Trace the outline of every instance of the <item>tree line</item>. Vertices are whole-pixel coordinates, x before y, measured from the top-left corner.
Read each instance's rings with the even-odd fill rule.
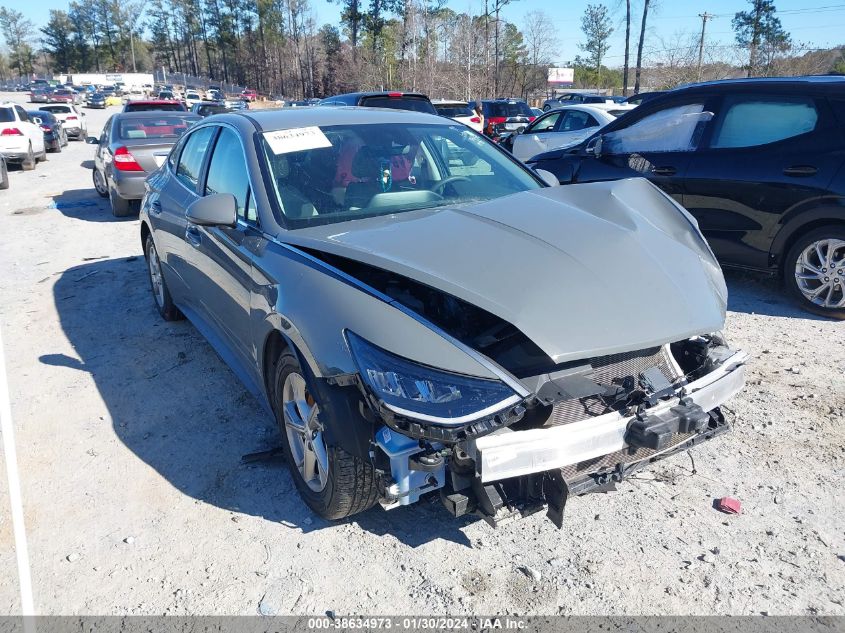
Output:
[[[502,18],[502,10],[520,0],[484,0],[477,13],[457,12],[443,0],[334,0],[340,7],[340,23],[318,25],[311,0],[72,0],[66,9],[51,9],[48,22],[39,28],[17,11],[0,7],[0,27],[9,55],[0,58],[0,78],[36,73],[148,71],[159,69],[252,88],[269,95],[308,98],[354,90],[398,88],[463,99],[540,94],[547,90],[547,69],[552,65],[574,66],[577,87],[629,89],[672,87],[672,83],[744,72],[751,76],[787,71],[784,61],[804,58],[811,47],[794,44],[777,17],[773,0],[747,0],[748,8],[733,15],[735,43],[725,54],[725,47],[710,47],[690,33],[669,43],[654,36],[648,22],[661,0],[617,0],[613,10],[602,4],[589,4],[581,18],[581,54],[566,62],[558,57],[557,29],[552,18],[540,11],[527,12],[517,24]],[[623,66],[607,67],[611,37],[620,23],[625,27]],[[826,58],[820,66],[842,63],[840,59]]]

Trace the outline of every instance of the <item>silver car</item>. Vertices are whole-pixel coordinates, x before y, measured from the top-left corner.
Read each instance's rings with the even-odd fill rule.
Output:
[[[100,137],[87,137],[87,142],[98,146],[95,153],[92,177],[95,189],[101,196],[109,198],[113,216],[120,217],[130,215],[135,210],[144,193],[144,181],[147,175],[159,167],[169,151],[186,129],[201,117],[185,112],[145,111],[143,112],[120,113],[110,117],[104,126]]]
[[[197,124],[178,142],[161,168],[148,177],[139,228],[155,304],[164,320],[188,317],[277,421],[291,474],[304,501],[320,516],[336,520],[380,504],[386,508],[407,505],[434,493],[455,516],[476,513],[495,525],[545,508],[558,526],[568,497],[601,489],[656,460],[682,451],[729,430],[719,406],[743,388],[746,354],[730,349],[722,335],[727,292],[720,268],[690,215],[644,179],[561,187],[547,185],[553,176],[531,172],[489,141],[459,123],[428,114],[368,108],[311,108],[214,115]]]

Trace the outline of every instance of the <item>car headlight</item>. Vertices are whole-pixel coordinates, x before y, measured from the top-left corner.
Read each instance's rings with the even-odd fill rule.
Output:
[[[347,330],[346,336],[361,377],[373,394],[389,409],[395,413],[421,421],[442,425],[462,425],[498,412],[520,401],[520,397],[501,381],[473,377],[432,368],[395,355],[376,346]]]

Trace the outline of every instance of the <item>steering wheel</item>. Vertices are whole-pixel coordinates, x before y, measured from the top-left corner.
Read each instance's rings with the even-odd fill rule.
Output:
[[[462,176],[452,176],[443,180],[432,187],[431,186],[431,191],[440,195],[442,195],[442,191],[446,186],[455,182],[462,181],[469,181],[469,178]]]

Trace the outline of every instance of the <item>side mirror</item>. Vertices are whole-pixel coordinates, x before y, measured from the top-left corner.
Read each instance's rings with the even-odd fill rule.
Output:
[[[189,222],[201,226],[216,226],[235,227],[237,222],[237,203],[234,195],[229,193],[220,193],[203,197],[190,204],[186,211],[186,217]]]
[[[90,136],[86,138],[86,143],[89,144],[99,144],[99,138]]]
[[[603,140],[603,135],[598,136],[593,138],[586,144],[585,150],[584,150],[586,154],[591,155],[597,158],[601,156]]]
[[[548,185],[552,187],[557,186],[561,184],[556,176],[552,173],[546,170],[542,169],[535,169],[535,173]]]

